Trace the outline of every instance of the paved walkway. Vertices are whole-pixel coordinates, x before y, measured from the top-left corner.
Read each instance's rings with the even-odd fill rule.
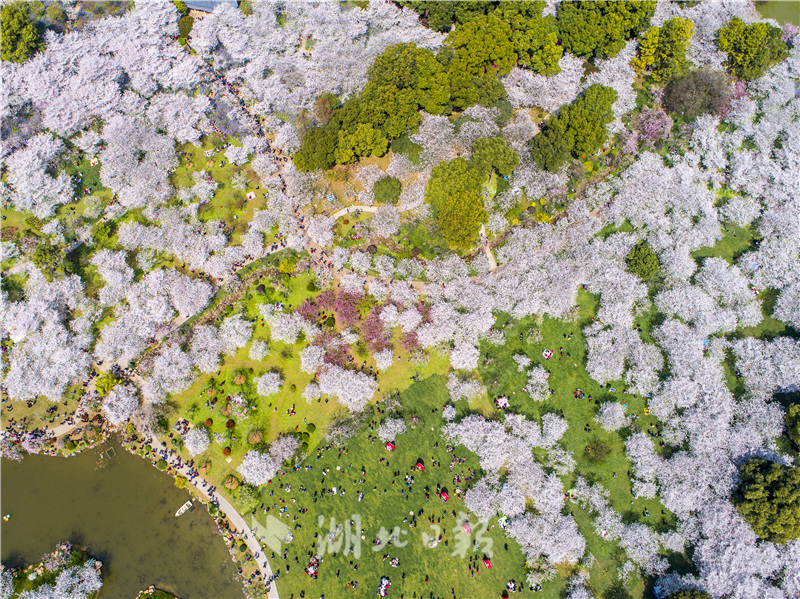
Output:
[[[485,227],[484,225],[481,225],[480,233],[480,237],[482,248],[488,260],[491,272],[494,272],[497,268],[497,264],[487,237]]]

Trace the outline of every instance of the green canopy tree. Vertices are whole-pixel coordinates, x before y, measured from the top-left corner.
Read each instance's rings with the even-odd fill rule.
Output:
[[[741,515],[752,527],[758,537],[782,544],[800,537],[800,468],[787,466],[759,458],[752,458],[743,464],[739,471],[740,485],[732,497],[732,501]]]
[[[717,43],[720,50],[729,53],[725,64],[731,74],[739,78],[750,80],[759,78],[771,67],[788,56],[788,46],[782,39],[782,30],[766,23],[754,23],[747,26],[739,17],[735,17],[717,32]]]
[[[561,109],[558,115],[547,120],[543,131],[530,140],[529,145],[532,157],[540,167],[553,172],[559,169],[571,156],[578,158],[594,154],[605,142],[607,134],[607,126],[613,119],[612,105],[617,100],[617,92],[610,88],[594,83],[584,93],[571,104]]]
[[[293,157],[293,161],[298,170],[307,171],[331,168],[335,163],[335,155],[338,142],[338,123],[332,122],[325,127],[313,128],[306,133],[302,140],[301,149]]]
[[[557,116],[549,119],[541,132],[529,141],[529,147],[533,159],[540,167],[551,172],[556,172],[570,157],[574,144],[574,133],[567,125],[567,120]]]
[[[630,272],[638,276],[643,280],[649,280],[657,273],[660,267],[660,262],[657,256],[650,246],[645,242],[641,242],[634,246],[631,250],[626,258],[626,263]]]
[[[375,201],[380,204],[395,204],[398,202],[402,189],[402,183],[395,177],[386,176],[379,180],[374,184],[373,189]]]
[[[545,2],[501,2],[494,14],[510,25],[512,31],[511,38],[512,46],[518,58],[518,64],[542,75],[551,76],[560,73],[559,61],[563,53],[563,49],[558,43],[558,26],[554,16],[541,17]]]
[[[371,81],[364,89],[361,96],[364,104],[364,119],[372,125],[378,128],[390,138],[395,138],[415,129],[421,121],[419,110],[417,91],[413,89],[402,89],[389,85],[373,85]]]
[[[573,153],[576,158],[593,154],[604,145],[607,134],[606,126],[613,120],[612,104],[616,101],[618,95],[616,91],[611,88],[598,84],[594,84],[585,91],[583,95],[567,108],[567,121],[569,126],[574,132],[575,143]]]
[[[58,247],[42,241],[35,249],[31,256],[31,260],[35,266],[52,277],[52,273],[63,266],[63,261],[61,253]]]
[[[483,178],[465,158],[457,158],[449,162],[440,164],[433,168],[426,187],[426,200],[432,207],[438,227],[447,241],[453,246],[464,248],[470,246],[488,215],[485,211],[481,194],[481,185]]]
[[[360,157],[374,154],[380,156],[384,155],[388,148],[388,141],[381,132],[368,123],[363,123],[358,125],[353,133],[342,131],[338,131],[338,143],[335,154],[336,163],[343,164],[354,162]]]
[[[558,25],[564,50],[578,56],[595,57],[613,57],[624,47],[627,40],[636,36],[650,26],[650,20],[655,10],[655,1],[637,1],[615,0],[609,1],[593,0],[589,1],[577,0],[560,2],[558,10]]]
[[[479,16],[449,34],[446,43],[455,50],[455,57],[449,67],[450,72],[462,72],[474,77],[484,74],[490,74],[504,76],[508,74],[517,61],[517,55],[511,42],[512,32],[510,25],[494,14]]]
[[[506,176],[510,175],[519,163],[519,156],[515,150],[509,147],[502,138],[496,137],[494,138],[480,138],[475,141],[472,147],[473,154],[471,161],[472,167],[484,176],[488,176],[493,170],[502,176]]]
[[[788,408],[784,417],[784,421],[786,429],[786,435],[791,442],[795,445],[797,449],[800,449],[800,403],[793,403]]]
[[[44,41],[41,33],[29,16],[25,6],[21,3],[14,3],[3,6],[0,12],[0,28],[2,32],[0,39],[0,58],[5,61],[18,62],[23,62],[35,53],[44,49]]]
[[[448,32],[451,28],[455,15],[455,10],[454,3],[451,1],[427,0],[429,1],[419,1],[407,3],[417,12],[427,19],[427,23],[430,28],[443,33]]]
[[[180,18],[178,23],[179,29],[179,36],[183,38],[189,37],[193,27],[194,20],[193,16],[185,15]]]
[[[670,80],[682,74],[687,70],[689,63],[686,58],[688,43],[694,32],[694,27],[691,20],[677,17],[667,21],[660,27],[651,27],[641,38],[637,51],[637,57],[633,59],[632,63],[638,73],[648,73],[653,81]]]
[[[92,232],[95,243],[102,247],[110,247],[113,236],[117,230],[117,223],[113,221],[100,221],[94,228]]]
[[[387,86],[402,90],[413,90],[417,93],[413,98],[430,114],[441,114],[446,110],[449,100],[449,87],[445,70],[430,50],[418,48],[414,42],[396,44],[389,47],[377,57],[368,70],[369,85],[379,88]],[[366,98],[368,91],[365,87],[362,97]],[[367,110],[369,112],[375,107],[371,105]]]
[[[507,99],[507,93],[502,81],[489,75],[482,75],[477,77],[473,78],[472,83],[476,92],[475,97],[475,103],[487,107],[496,107],[500,101]]]

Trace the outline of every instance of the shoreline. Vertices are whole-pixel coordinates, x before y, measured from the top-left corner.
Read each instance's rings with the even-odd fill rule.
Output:
[[[159,442],[155,439],[142,439],[138,430],[132,433],[122,430],[112,429],[104,424],[97,428],[96,437],[72,450],[56,447],[59,438],[49,437],[37,451],[26,454],[66,458],[78,455],[88,450],[97,449],[105,443],[117,444],[129,453],[145,460],[160,472],[171,476],[174,480],[181,476],[187,482],[182,488],[188,492],[192,501],[201,503],[214,521],[214,532],[223,538],[233,562],[237,568],[237,577],[246,596],[267,597],[271,599],[279,599],[273,575],[264,551],[241,515],[228,500],[216,493],[216,489],[180,459],[178,454],[164,447],[158,447],[151,444]],[[1,458],[22,460],[27,455],[19,451],[16,458],[8,458],[4,454]],[[249,578],[243,573],[254,566],[255,574]],[[168,466],[162,470],[157,464],[163,460]],[[242,543],[246,546],[245,552],[238,550]],[[103,452],[100,459],[108,459]],[[151,446],[149,453],[143,448]],[[258,560],[254,554],[259,553]]]

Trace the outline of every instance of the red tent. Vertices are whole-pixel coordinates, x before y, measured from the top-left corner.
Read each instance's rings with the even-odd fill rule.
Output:
[[[488,558],[484,558],[483,561],[486,567],[487,568],[491,568],[491,566],[492,566],[490,561]]]
[[[461,525],[463,529],[467,534],[471,534],[471,530],[467,523],[465,523]]]
[[[392,451],[395,449],[395,445],[391,442],[387,442],[385,446],[387,450]]]
[[[417,462],[416,464],[416,468],[420,471],[424,471],[424,466],[421,462]]]
[[[446,492],[442,492],[441,495],[441,497],[444,502],[448,501],[449,497],[447,493]]]

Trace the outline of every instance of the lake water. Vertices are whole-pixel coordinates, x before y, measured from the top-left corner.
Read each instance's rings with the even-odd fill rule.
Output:
[[[3,461],[0,471],[0,512],[12,515],[10,520],[1,524],[0,560],[12,566],[38,561],[44,553],[53,551],[58,542],[67,540],[85,547],[103,562],[103,586],[99,597],[130,599],[151,584],[174,593],[183,599],[243,599],[243,589],[235,577],[236,570],[222,538],[214,533],[214,521],[202,505],[176,518],[175,511],[190,498],[187,491],[175,488],[172,477],[156,470],[145,460],[129,453],[117,445],[105,445],[71,458],[28,456],[20,462]],[[101,452],[113,446],[116,456],[98,463]]]
[[[758,11],[764,17],[774,19],[782,24],[788,22],[796,25],[800,25],[800,0],[769,0],[765,2],[756,2],[755,4]]]

